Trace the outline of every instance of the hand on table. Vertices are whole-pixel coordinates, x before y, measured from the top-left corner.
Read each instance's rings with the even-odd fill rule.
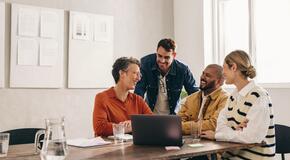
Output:
[[[215,132],[210,130],[206,130],[208,131],[202,131],[201,136],[203,138],[210,139],[211,140],[215,140]]]
[[[125,129],[125,133],[129,133],[132,132],[131,120],[126,120],[128,121],[119,122],[122,124],[124,124]]]

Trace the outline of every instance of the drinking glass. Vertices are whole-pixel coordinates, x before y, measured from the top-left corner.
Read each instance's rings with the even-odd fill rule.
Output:
[[[196,143],[200,141],[202,128],[202,119],[200,119],[196,121],[191,121],[191,131],[192,143]]]
[[[123,123],[118,123],[120,124],[113,124],[113,132],[115,143],[118,142],[123,142],[123,138],[125,133],[125,127]]]
[[[0,133],[0,157],[4,157],[7,156],[9,144],[9,138],[10,134],[8,133]]]

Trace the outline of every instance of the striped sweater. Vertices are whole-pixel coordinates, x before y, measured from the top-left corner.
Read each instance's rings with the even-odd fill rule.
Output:
[[[263,160],[267,160],[274,159],[275,153],[275,136],[274,119],[272,105],[270,98],[268,94],[265,90],[260,87],[255,85],[246,95],[247,96],[240,98],[242,99],[237,100],[232,96],[230,96],[226,110],[225,114],[226,120],[226,125],[234,130],[237,125],[246,120],[248,111],[253,107],[257,107],[253,104],[259,100],[259,98],[263,97],[267,99],[267,106],[263,106],[268,108],[270,113],[269,120],[270,118],[270,123],[266,131],[262,130],[259,132],[268,132],[263,140],[263,145],[259,147],[255,147],[247,149],[238,150],[229,152],[226,152],[223,156],[224,159],[244,159]]]

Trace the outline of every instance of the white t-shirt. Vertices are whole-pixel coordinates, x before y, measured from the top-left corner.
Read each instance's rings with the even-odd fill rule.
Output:
[[[154,112],[156,114],[166,115],[170,114],[169,106],[168,104],[168,100],[166,84],[166,76],[162,76],[160,75],[158,79],[159,79],[159,84],[158,95],[157,99],[154,109],[153,113]]]
[[[203,119],[203,117],[202,113],[205,103],[207,99],[208,95],[206,96],[205,97],[204,92],[202,92],[202,99],[201,106],[199,112],[198,119]]]

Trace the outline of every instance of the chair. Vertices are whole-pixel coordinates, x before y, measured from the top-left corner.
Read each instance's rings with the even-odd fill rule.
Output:
[[[10,133],[10,138],[9,145],[23,144],[34,143],[35,139],[35,135],[37,131],[41,130],[45,130],[42,128],[21,128],[19,129],[15,129],[2,132],[5,133]]]
[[[281,154],[282,160],[285,160],[285,153],[290,153],[290,146],[289,148],[290,142],[290,127],[288,126],[277,124],[275,126],[276,147],[276,153],[277,153]]]

